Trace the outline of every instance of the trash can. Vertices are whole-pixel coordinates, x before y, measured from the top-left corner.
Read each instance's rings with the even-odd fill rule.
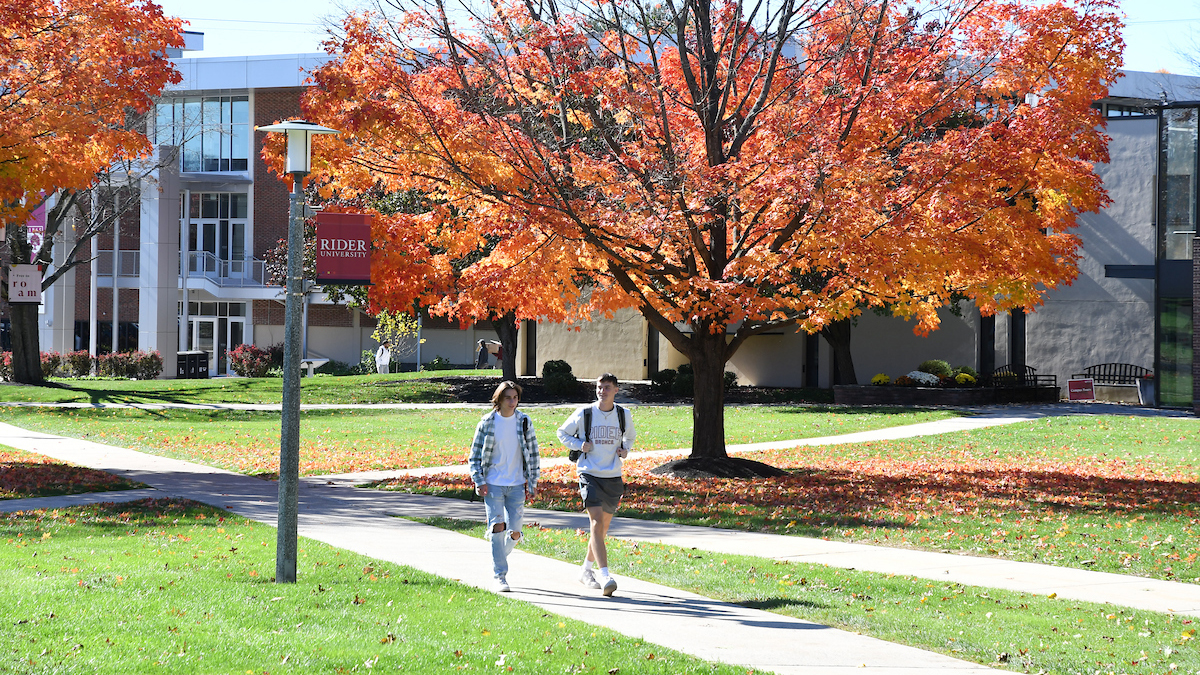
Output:
[[[200,350],[195,351],[185,351],[177,352],[177,379],[209,378],[208,352]]]

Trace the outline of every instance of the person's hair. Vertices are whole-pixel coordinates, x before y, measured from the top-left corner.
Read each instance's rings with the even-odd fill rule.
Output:
[[[618,379],[614,374],[606,372],[600,376],[596,379],[597,384],[608,382],[615,386],[619,386]]]
[[[505,391],[509,390],[513,390],[516,394],[519,402],[523,390],[521,386],[512,381],[506,380],[500,383],[495,390],[491,398],[491,402],[495,411],[500,409],[500,401],[503,396]]]

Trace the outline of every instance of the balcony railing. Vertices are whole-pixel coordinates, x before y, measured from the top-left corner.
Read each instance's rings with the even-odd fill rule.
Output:
[[[201,276],[220,286],[231,286],[240,287],[265,285],[265,261],[256,259],[238,260],[222,260],[210,252],[200,251],[188,252],[188,267],[190,276]]]

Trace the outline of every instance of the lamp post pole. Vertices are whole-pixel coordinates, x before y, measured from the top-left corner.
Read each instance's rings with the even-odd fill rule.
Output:
[[[339,132],[300,119],[257,128],[269,132],[287,132],[286,170],[294,179],[289,201],[288,250],[285,307],[285,328],[278,498],[276,583],[296,583],[298,541],[298,482],[301,389],[300,382],[303,308],[304,298],[303,264],[304,258],[303,195],[303,179],[310,171],[311,135]]]
[[[278,500],[276,583],[292,583],[296,582],[298,522],[298,481],[300,414],[301,327],[303,308],[303,262],[304,258],[302,181],[307,172],[292,172],[293,186],[289,201],[288,250],[285,310],[285,330]]]

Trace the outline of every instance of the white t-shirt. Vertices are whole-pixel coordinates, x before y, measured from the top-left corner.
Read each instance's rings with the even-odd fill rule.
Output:
[[[523,485],[525,481],[517,425],[518,416],[514,413],[511,417],[505,417],[497,411],[493,416],[495,447],[491,457],[492,463],[485,473],[486,484],[501,486]]]

